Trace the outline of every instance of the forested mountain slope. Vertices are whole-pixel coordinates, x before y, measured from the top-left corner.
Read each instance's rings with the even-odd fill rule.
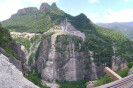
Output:
[[[113,23],[96,23],[97,25],[103,27],[108,28],[119,31],[120,32],[126,35],[127,36],[129,37],[127,38],[133,39],[133,22],[122,22],[118,23],[120,22],[117,22]]]
[[[30,71],[30,75],[36,73],[34,74],[38,74],[41,79],[51,81],[70,81],[89,80],[93,80],[97,79],[103,75],[104,74],[103,70],[105,66],[107,66],[111,68],[115,71],[120,70],[126,68],[129,63],[133,61],[133,42],[130,40],[124,35],[117,31],[101,27],[98,26],[91,22],[91,20],[87,18],[87,16],[83,14],[81,14],[77,16],[72,16],[64,12],[57,7],[55,3],[51,4],[53,5],[51,6],[46,3],[43,3],[40,8],[39,10],[34,7],[26,8],[22,9],[17,12],[17,14],[12,15],[10,19],[3,21],[2,23],[5,27],[11,31],[24,32],[33,32],[37,33],[38,32],[42,34],[41,38],[40,43],[37,50],[34,55],[30,55],[34,57],[31,57],[32,63],[28,64]],[[80,34],[85,34],[85,40],[84,40],[77,35]],[[64,23],[64,21],[67,17],[68,21]],[[61,35],[54,36],[56,35],[56,33]],[[70,35],[70,33],[72,33],[75,35]],[[52,27],[52,31],[48,31],[51,29]],[[54,44],[53,41],[53,36],[54,38]],[[64,29],[66,30],[68,31],[64,31]],[[67,24],[67,29],[66,27]]]

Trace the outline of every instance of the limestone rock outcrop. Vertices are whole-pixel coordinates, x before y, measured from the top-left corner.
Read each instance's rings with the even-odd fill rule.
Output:
[[[133,66],[129,71],[128,75],[132,75],[133,73]]]
[[[49,11],[51,9],[55,10],[58,9],[58,8],[55,2],[54,3],[53,2],[51,6],[47,3],[42,3],[40,7],[40,10]]]
[[[17,15],[23,15],[27,13],[36,12],[39,10],[35,7],[29,7],[27,8],[26,8],[18,10]]]
[[[16,58],[12,57],[2,48],[0,48],[0,52],[2,53],[9,58],[9,62],[10,62],[15,65],[17,69],[22,70],[22,65],[21,61],[17,60]]]
[[[65,35],[70,37],[68,38],[66,38],[61,35],[62,36],[57,36],[57,39],[55,43],[56,44],[52,44],[55,46],[55,50],[53,49],[51,43],[52,45],[51,36],[45,36],[42,41],[39,50],[39,52],[36,64],[37,68],[39,73],[41,73],[42,78],[46,80],[52,81],[56,80],[61,81],[75,81],[87,79],[88,80],[94,80],[98,78],[102,75],[104,74],[103,70],[105,66],[104,64],[97,67],[96,65],[95,68],[96,71],[95,71],[92,69],[94,65],[91,64],[86,64],[91,62],[87,59],[86,58],[88,57],[89,53],[88,54],[88,55],[83,51],[81,51],[81,47],[83,47],[83,42],[82,38],[80,38],[75,36],[69,35]],[[74,42],[76,41],[82,41],[80,42]],[[53,51],[55,53],[52,53],[52,49]],[[92,63],[94,64],[94,62]]]
[[[124,69],[127,68],[127,64],[126,60],[121,59],[121,58],[114,56],[112,56],[112,70],[115,71],[119,71]],[[117,51],[117,48],[114,46],[113,47],[113,51],[115,55]]]
[[[10,62],[16,66],[16,68],[22,71],[23,69],[24,64],[26,60],[26,55],[25,54],[21,49],[21,44],[20,44],[16,42],[15,41],[11,47],[14,52],[17,56],[18,57],[14,57],[8,54],[4,49],[0,47],[0,52],[7,56],[8,57]]]
[[[106,66],[112,66],[112,68],[114,71],[121,70],[127,67],[127,65],[125,61],[115,57],[114,56],[110,57],[104,57],[109,61],[103,62],[102,62],[98,65],[95,60],[96,60],[96,56],[95,58],[96,53],[94,51],[90,50],[87,52],[82,49],[86,48],[84,46],[84,39],[83,37],[78,35],[80,33],[74,34],[72,34],[72,32],[75,29],[72,27],[69,28],[71,29],[66,31],[68,32],[60,32],[64,35],[60,35],[56,36],[56,32],[55,34],[52,34],[52,33],[48,35],[46,33],[45,35],[42,39],[42,41],[39,47],[40,47],[38,52],[36,64],[38,71],[41,75],[42,79],[52,81],[58,80],[59,81],[71,81],[88,80],[95,80],[104,75],[105,74],[103,70]],[[63,23],[60,24],[62,30],[63,24]],[[69,33],[70,31],[71,33]]]
[[[10,63],[8,58],[2,54],[0,54],[0,88],[39,88],[39,87],[33,84],[33,83],[29,81],[25,78],[23,76],[22,72],[17,69],[12,63]]]
[[[119,71],[124,69],[127,68],[127,64],[125,60],[123,60],[120,58],[113,56],[112,59],[112,70],[115,71]]]
[[[23,70],[23,64],[25,63],[26,59],[26,55],[25,54],[21,49],[21,44],[20,44],[14,40],[12,38],[9,32],[7,31],[9,30],[7,30],[1,26],[0,27],[0,34],[1,32],[0,36],[1,34],[0,39],[0,52],[2,53],[9,58],[9,61],[15,65],[17,69],[18,67],[19,70]]]
[[[47,3],[42,3],[40,7],[40,10],[42,10],[46,11],[50,9],[50,5]]]
[[[58,9],[58,8],[55,2],[54,3],[53,2],[51,6],[52,8],[53,9]]]

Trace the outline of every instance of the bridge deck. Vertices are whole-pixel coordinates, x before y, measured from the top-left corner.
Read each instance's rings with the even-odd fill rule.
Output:
[[[133,88],[133,75],[129,75],[131,76],[128,76],[119,80],[106,84],[101,86],[95,87],[96,88]]]

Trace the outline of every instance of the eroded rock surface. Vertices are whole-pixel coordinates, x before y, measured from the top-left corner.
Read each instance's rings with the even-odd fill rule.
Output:
[[[42,3],[40,7],[40,10],[45,10],[46,11],[50,9],[50,5],[47,3]]]
[[[57,5],[55,4],[57,3],[52,3],[51,7],[53,8],[51,9],[58,9]]]
[[[127,62],[124,60],[118,57],[114,56],[112,56],[112,70],[115,71],[123,70],[123,69],[127,68]],[[116,52],[117,48],[114,46],[112,47],[113,49],[114,55]]]
[[[133,73],[133,67],[132,67],[129,72],[128,75],[132,75]]]
[[[39,10],[35,7],[29,7],[27,8],[26,8],[18,10],[17,15],[23,15],[27,13],[36,12]]]
[[[23,76],[22,72],[17,69],[12,63],[10,63],[8,58],[2,54],[0,54],[0,88],[40,88],[38,87],[31,82],[29,81],[25,78]]]

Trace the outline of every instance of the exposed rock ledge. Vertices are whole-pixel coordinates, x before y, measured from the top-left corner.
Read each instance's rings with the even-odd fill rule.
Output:
[[[17,13],[12,15],[11,17],[18,16],[22,16],[28,13],[38,12],[37,11],[39,10],[35,7],[27,7],[29,8],[24,8],[17,11]]]
[[[128,75],[132,75],[133,73],[133,66],[129,71]]]
[[[38,87],[31,82],[29,81],[25,78],[23,76],[22,72],[17,69],[12,63],[10,63],[8,58],[2,54],[0,54],[0,88],[40,88]]]

